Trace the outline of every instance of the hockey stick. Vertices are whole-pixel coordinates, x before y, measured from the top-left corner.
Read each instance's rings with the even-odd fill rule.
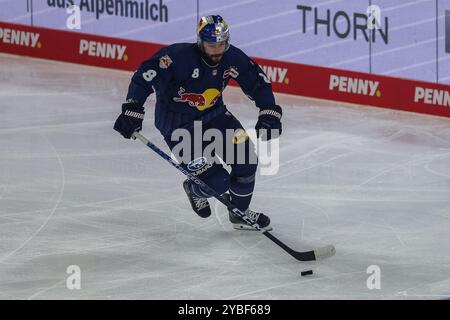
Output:
[[[132,136],[133,139],[138,139],[188,177],[192,181],[201,187],[206,192],[214,196],[219,201],[225,205],[228,209],[233,211],[236,215],[240,217],[248,224],[260,231],[267,237],[296,259],[300,261],[312,261],[327,258],[333,256],[336,251],[333,245],[328,245],[315,250],[300,252],[293,250],[269,232],[261,230],[258,225],[254,222],[228,200],[191,173],[185,170],[181,165],[176,162],[168,155],[147,139],[142,134],[135,132]]]

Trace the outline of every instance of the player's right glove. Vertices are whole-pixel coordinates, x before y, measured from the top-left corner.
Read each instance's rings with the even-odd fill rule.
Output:
[[[114,130],[118,131],[125,139],[130,139],[132,134],[141,130],[142,128],[142,123],[145,115],[144,108],[136,101],[130,100],[122,105],[122,112],[117,119],[114,125]]]
[[[281,107],[277,105],[272,105],[274,106],[260,107],[259,117],[255,127],[257,138],[261,137],[262,141],[267,141],[273,138],[277,138],[281,135],[282,131],[281,116],[282,118],[282,111]]]

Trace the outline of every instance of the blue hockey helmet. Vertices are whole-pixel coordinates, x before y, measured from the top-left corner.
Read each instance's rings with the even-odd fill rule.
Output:
[[[225,42],[226,44],[225,50],[229,49],[229,42],[230,38],[228,25],[223,18],[219,15],[208,15],[201,18],[198,24],[197,35],[197,43],[200,48],[202,48],[202,42],[216,43]]]

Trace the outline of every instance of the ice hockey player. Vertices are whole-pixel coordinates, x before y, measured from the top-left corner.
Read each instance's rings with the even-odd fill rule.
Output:
[[[197,43],[178,43],[167,46],[142,63],[132,77],[125,103],[122,106],[122,112],[114,124],[114,129],[128,139],[132,136],[133,132],[141,130],[144,117],[144,103],[149,95],[155,92],[156,96],[155,115],[155,126],[160,131],[171,151],[177,143],[171,139],[174,130],[182,128],[194,133],[194,122],[201,121],[203,131],[213,128],[220,130],[225,138],[226,129],[236,130],[233,139],[223,139],[223,150],[227,150],[227,144],[235,149],[238,144],[245,144],[246,149],[254,153],[254,146],[240,123],[227,109],[223,102],[222,93],[231,78],[237,81],[244,93],[253,100],[260,111],[255,128],[258,138],[269,140],[281,134],[282,128],[281,124],[282,108],[276,104],[271,85],[261,68],[241,50],[230,44],[230,37],[228,25],[220,15],[210,15],[200,18],[197,31]],[[191,172],[219,194],[224,194],[237,208],[243,212],[263,230],[272,230],[269,217],[262,213],[255,212],[249,209],[254,188],[257,163],[252,163],[247,155],[244,162],[226,162],[231,168],[230,174],[219,161],[205,157],[195,158],[193,149],[190,161],[182,163],[183,167]],[[208,199],[210,195],[188,179],[183,182],[183,187],[195,212],[202,218],[210,217],[211,211]],[[229,210],[229,219],[235,229],[256,230],[239,217]],[[222,160],[226,159],[225,154],[218,154]],[[200,144],[205,149],[205,141]]]

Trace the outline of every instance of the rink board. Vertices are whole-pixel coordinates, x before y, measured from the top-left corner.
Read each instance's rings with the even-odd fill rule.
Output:
[[[446,117],[450,117],[450,86],[446,85],[371,74],[274,60],[254,58],[262,67],[276,92],[329,100],[387,108],[392,109]],[[68,62],[123,70],[134,71],[140,63],[164,46],[156,43],[151,43],[42,28],[6,23],[0,23],[0,52]]]

